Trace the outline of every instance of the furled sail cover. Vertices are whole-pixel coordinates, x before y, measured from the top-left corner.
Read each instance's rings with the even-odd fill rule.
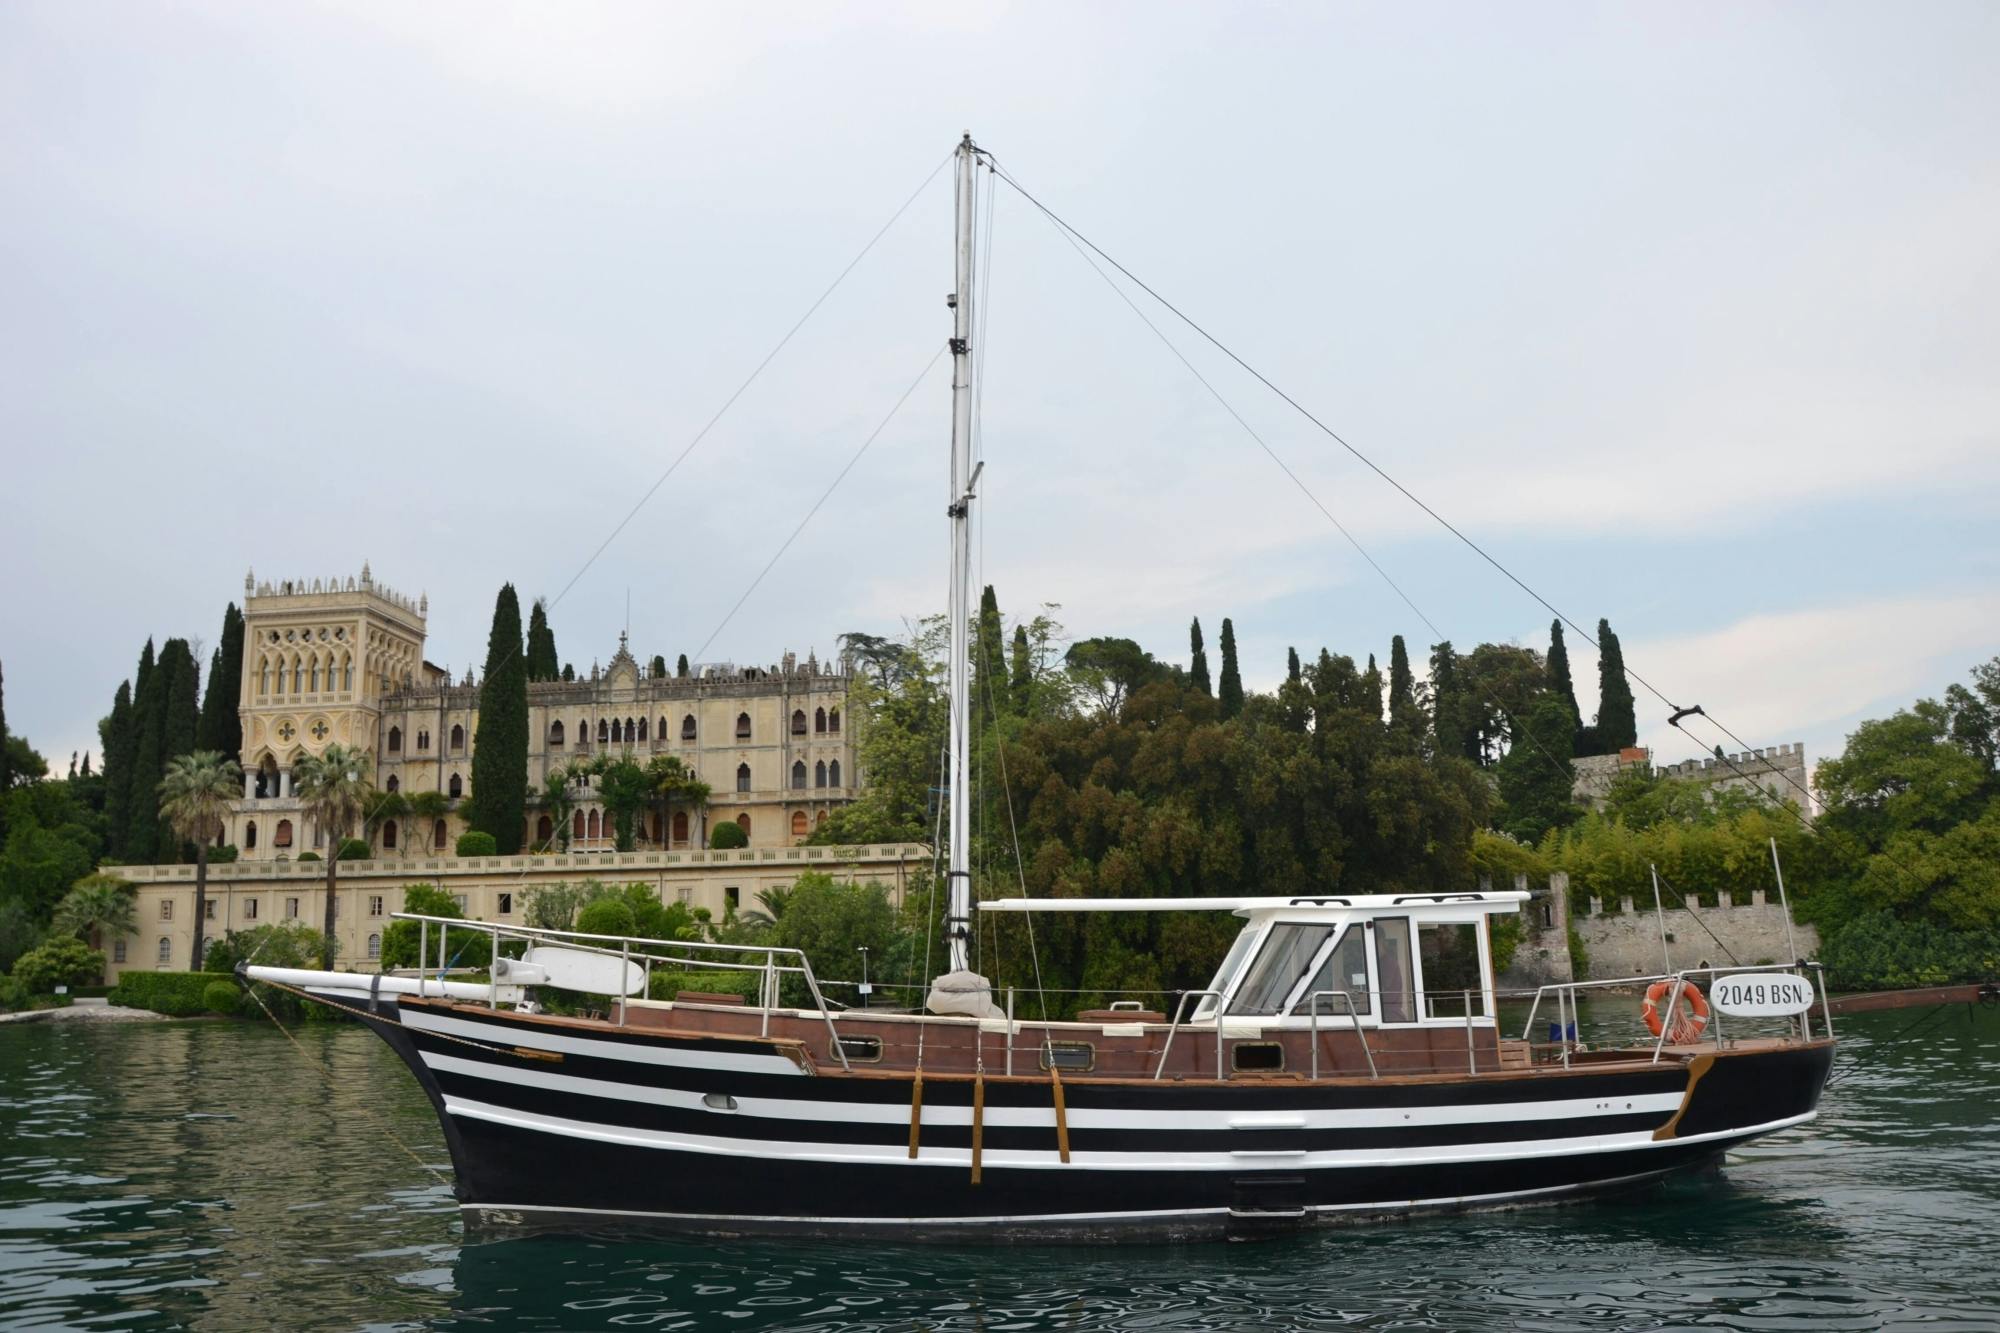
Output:
[[[991,982],[972,971],[953,971],[935,979],[926,1000],[926,1007],[936,1015],[964,1015],[979,1018],[1004,1018],[1004,1012],[993,1003]]]

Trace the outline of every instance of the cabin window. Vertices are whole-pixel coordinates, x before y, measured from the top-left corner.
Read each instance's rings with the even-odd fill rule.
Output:
[[[837,1038],[839,1052],[850,1062],[872,1063],[882,1060],[883,1048],[882,1039],[878,1036],[841,1036]]]
[[[1462,1018],[1485,1014],[1485,991],[1477,924],[1467,923],[1425,923],[1418,925],[1417,944],[1423,979],[1424,1013],[1427,1018]]]
[[[1373,1013],[1364,930],[1360,926],[1347,928],[1298,999],[1296,1013],[1312,1013],[1314,1008],[1314,996],[1318,994],[1317,1009],[1322,1016]],[[1345,992],[1345,996],[1321,992]]]
[[[1381,997],[1382,1020],[1386,1023],[1413,1023],[1417,1017],[1411,957],[1410,922],[1408,918],[1380,918],[1373,922],[1378,980],[1378,992]]]
[[[1275,1042],[1238,1042],[1232,1049],[1232,1069],[1237,1072],[1278,1072],[1285,1068],[1284,1050],[1282,1044]]]
[[[1333,935],[1332,925],[1281,922],[1272,926],[1256,959],[1232,1000],[1228,1013],[1240,1015],[1276,1015],[1283,1011],[1290,996],[1323,946]]]
[[[1090,1071],[1094,1066],[1095,1049],[1093,1042],[1058,1041],[1044,1044],[1038,1053],[1041,1070],[1046,1071],[1052,1067],[1066,1071]]]

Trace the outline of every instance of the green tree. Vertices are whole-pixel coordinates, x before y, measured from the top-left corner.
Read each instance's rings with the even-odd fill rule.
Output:
[[[158,777],[164,777],[171,760],[193,751],[199,716],[199,670],[188,641],[184,639],[169,639],[157,664],[166,674],[166,713],[162,730],[162,762]],[[157,858],[163,862],[178,862],[181,858],[180,847],[169,822],[162,812],[155,844]]]
[[[1125,700],[1139,689],[1168,677],[1170,671],[1131,639],[1098,637],[1076,641],[1066,652],[1065,661],[1080,696],[1095,703],[1099,712],[1106,716],[1115,716],[1123,706]],[[1209,690],[1203,685],[1200,692],[1208,694]]]
[[[1241,713],[1244,701],[1244,693],[1239,670],[1237,648],[1231,619],[1225,617],[1222,623],[1220,646],[1222,659],[1218,695],[1222,716],[1226,719],[1235,717]]]
[[[1431,657],[1428,697],[1437,752],[1441,755],[1464,757],[1477,762],[1481,759],[1480,739],[1476,729],[1468,724],[1466,696],[1459,680],[1459,658],[1449,640],[1433,646]]]
[[[1211,678],[1199,620],[1197,616],[1192,620],[1190,630],[1190,663],[1188,673],[1190,681],[1201,693],[1212,695]]]
[[[525,833],[528,732],[527,683],[518,598],[511,583],[503,585],[497,598],[479,700],[468,821],[473,829],[491,834],[503,855],[519,853]]]
[[[683,653],[678,656],[676,667],[676,676],[680,678],[687,678],[690,674],[690,666],[687,656]]]
[[[1393,732],[1412,738],[1420,736],[1422,725],[1421,711],[1416,697],[1414,679],[1404,639],[1400,634],[1392,637],[1389,687],[1389,720]]]
[[[389,923],[382,932],[380,967],[385,972],[398,968],[435,967],[442,937],[443,955],[447,966],[485,968],[492,962],[491,936],[484,930],[431,924],[400,920]],[[453,897],[430,884],[414,883],[403,886],[403,913],[451,919],[466,919]],[[418,957],[427,939],[429,952],[427,957]]]
[[[1288,647],[1287,656],[1287,677],[1290,682],[1297,683],[1301,681],[1301,664],[1296,647]]]
[[[98,873],[79,879],[55,907],[51,928],[58,934],[84,939],[91,949],[102,951],[108,943],[131,936],[137,932],[136,891],[133,885],[110,874]]]
[[[1011,646],[1009,690],[1012,700],[1013,709],[1017,715],[1027,715],[1032,705],[1034,686],[1034,670],[1030,652],[1028,628],[1025,624],[1016,624]]]
[[[1572,799],[1573,778],[1569,748],[1574,736],[1574,716],[1558,695],[1551,690],[1533,697],[1520,717],[1513,720],[1514,741],[1495,769],[1500,805],[1499,829],[1524,843],[1537,844],[1548,832],[1573,822],[1580,812]]]
[[[714,849],[739,849],[748,845],[748,837],[742,828],[732,821],[724,820],[716,825],[711,833],[710,846]]]
[[[654,801],[655,785],[645,770],[627,753],[602,765],[598,774],[598,792],[613,822],[616,851],[632,851],[636,844],[636,826],[638,815]]]
[[[979,612],[973,628],[976,637],[972,647],[973,677],[969,686],[973,704],[982,719],[990,726],[997,712],[1007,709],[1009,677],[1006,664],[1006,643],[1003,625],[994,588],[989,583],[982,591]]]
[[[226,607],[220,642],[212,657],[206,691],[203,696],[194,749],[218,752],[231,759],[240,755],[242,748],[240,701],[245,629],[241,612],[233,602]]]
[[[207,909],[206,882],[210,847],[226,827],[231,802],[242,793],[242,771],[237,763],[214,751],[199,751],[174,757],[160,783],[158,795],[162,815],[178,838],[194,843],[196,850],[195,901],[193,915],[192,967],[198,968],[202,957],[204,923]]]
[[[12,972],[13,979],[30,995],[51,994],[57,986],[74,986],[91,985],[101,980],[105,961],[104,955],[89,949],[83,942],[72,937],[51,938],[17,959]]]
[[[1559,701],[1569,709],[1573,719],[1570,755],[1579,755],[1583,753],[1580,747],[1582,726],[1580,711],[1576,700],[1571,669],[1564,638],[1562,622],[1559,618],[1551,622],[1551,644],[1546,660],[1551,689]]]
[[[648,668],[648,674],[650,679],[663,679],[667,674],[666,662],[663,655],[654,655]]]
[[[799,949],[805,954],[817,979],[850,978],[859,974],[859,950],[866,946],[877,961],[886,960],[895,948],[900,931],[897,915],[885,888],[877,883],[857,884],[837,881],[821,871],[802,874],[789,890],[771,928],[772,942],[782,947]]]
[[[676,807],[695,813],[706,806],[711,796],[711,788],[695,776],[695,771],[674,755],[660,755],[650,760],[646,766],[646,783],[655,809],[660,845],[667,846],[672,842],[672,817]]]
[[[581,779],[565,767],[558,765],[545,776],[541,800],[542,807],[551,819],[554,843],[567,853],[571,843],[572,834],[571,819],[578,804],[571,789]],[[537,845],[529,850],[538,852],[550,850],[547,846]]]
[[[330,854],[325,858],[326,878],[323,927],[326,955],[325,965],[330,967],[337,954],[336,915],[337,871],[341,858],[339,848],[362,816],[373,788],[370,755],[359,749],[332,742],[318,755],[305,757],[297,768],[297,788],[303,811],[325,835]]]
[[[129,819],[130,777],[135,758],[136,739],[134,729],[133,693],[130,681],[124,681],[117,689],[112,710],[100,727],[104,758],[103,777],[108,856],[122,861]]]
[[[7,734],[4,710],[4,676],[0,674],[0,794],[4,794],[12,785],[12,777],[7,755]],[[0,840],[5,838],[4,812],[0,810]]]
[[[141,657],[133,709],[133,758],[128,779],[127,816],[120,858],[135,864],[151,864],[156,858],[159,825],[156,788],[164,770],[168,669],[156,656],[150,638]]]
[[[1614,753],[1637,744],[1637,729],[1634,699],[1626,674],[1619,640],[1606,619],[1600,619],[1598,627],[1600,690],[1600,704],[1595,724],[1596,743],[1602,753]]]
[[[543,599],[537,598],[532,606],[526,642],[526,679],[532,682],[554,681],[560,678],[561,672],[558,654]],[[489,659],[488,671],[490,675],[492,667]]]

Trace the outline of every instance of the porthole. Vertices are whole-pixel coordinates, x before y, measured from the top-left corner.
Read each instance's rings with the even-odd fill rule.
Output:
[[[739,1103],[733,1095],[717,1092],[712,1092],[703,1096],[703,1105],[712,1110],[730,1112],[737,1111]]]
[[[851,1062],[873,1063],[882,1060],[883,1044],[880,1036],[844,1035],[837,1038],[839,1052]]]
[[[1045,1071],[1050,1070],[1052,1062],[1055,1068],[1065,1071],[1090,1071],[1094,1066],[1095,1047],[1093,1043],[1085,1042],[1059,1041],[1044,1044],[1039,1051],[1040,1068]]]
[[[1285,1069],[1284,1048],[1278,1042],[1239,1042],[1232,1049],[1232,1069],[1238,1072],[1276,1072]]]

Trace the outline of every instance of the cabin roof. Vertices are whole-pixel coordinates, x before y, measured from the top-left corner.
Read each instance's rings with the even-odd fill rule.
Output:
[[[981,901],[981,910],[1007,912],[1116,912],[1225,911],[1245,916],[1270,912],[1324,912],[1328,914],[1366,912],[1392,914],[1441,910],[1495,913],[1516,911],[1531,896],[1519,890],[1363,895],[1304,894],[1285,896],[1154,898],[1015,898]]]

